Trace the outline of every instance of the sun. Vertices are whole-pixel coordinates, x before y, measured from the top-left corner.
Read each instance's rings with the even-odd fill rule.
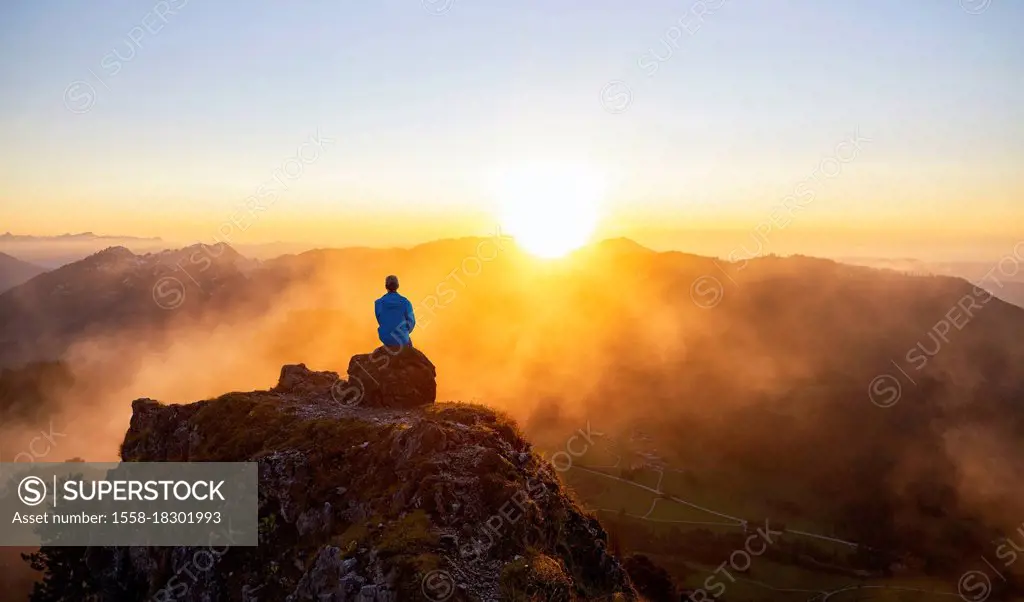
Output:
[[[493,194],[498,204],[499,218],[503,230],[514,237],[518,245],[537,256],[548,258],[560,257],[587,243],[593,234],[600,218],[606,185],[601,173],[585,165],[542,163],[507,168],[497,172],[493,184]]]

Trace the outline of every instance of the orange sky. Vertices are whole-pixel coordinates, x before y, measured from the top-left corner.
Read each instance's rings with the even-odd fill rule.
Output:
[[[283,14],[232,0],[212,6],[191,3],[138,41],[139,11],[123,1],[53,10],[45,3],[16,3],[0,25],[9,60],[0,63],[0,230],[29,235],[79,232],[160,237],[185,243],[223,238],[239,245],[285,240],[316,245],[399,245],[492,231],[509,196],[488,182],[488,173],[530,162],[589,165],[609,181],[596,236],[628,236],[652,247],[725,254],[778,217],[778,207],[794,194],[804,199],[785,226],[773,225],[764,252],[830,255],[899,253],[922,257],[943,253],[995,255],[1024,236],[1024,87],[1019,2],[994,2],[973,14],[958,3],[840,3],[794,0],[782,8],[771,4],[721,2],[695,16],[671,0],[601,7],[528,1],[508,5],[453,6],[450,14],[430,15],[416,3],[398,8],[372,3],[312,3]],[[269,186],[278,200],[252,218],[245,206]],[[534,224],[548,220],[559,199],[521,195],[539,208]],[[680,38],[677,25],[684,16],[694,28]]]

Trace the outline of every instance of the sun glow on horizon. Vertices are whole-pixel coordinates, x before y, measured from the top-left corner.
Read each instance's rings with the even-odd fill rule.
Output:
[[[498,204],[499,217],[502,228],[515,238],[517,244],[534,255],[546,258],[560,257],[588,242],[595,230],[601,216],[606,186],[606,181],[602,174],[587,166],[544,163],[516,167],[499,172],[492,185],[493,194]]]

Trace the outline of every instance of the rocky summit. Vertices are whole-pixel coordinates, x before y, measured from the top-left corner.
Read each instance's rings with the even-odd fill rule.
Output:
[[[312,399],[329,394],[334,400],[346,406],[357,405],[384,408],[411,408],[432,404],[436,401],[436,368],[421,351],[412,347],[398,348],[379,347],[372,353],[353,356],[350,361],[347,372],[348,379],[341,379],[336,372],[319,372],[309,370],[304,364],[286,365],[282,369],[278,384],[272,391],[284,394],[297,394],[306,396]]]
[[[186,405],[164,405],[149,399],[134,400],[132,419],[120,451],[123,461],[251,461],[259,465],[259,546],[226,548],[43,548],[41,558],[49,579],[38,600],[360,601],[635,600],[637,595],[619,561],[606,550],[607,536],[596,519],[584,513],[562,486],[550,464],[533,451],[512,420],[486,407],[459,403],[435,403],[434,367],[421,352],[394,354],[385,364],[381,350],[351,359],[347,381],[332,372],[315,372],[302,365],[283,367],[278,385],[271,390],[231,394]],[[362,393],[358,398],[346,396],[353,385]],[[207,570],[194,568],[200,555]]]

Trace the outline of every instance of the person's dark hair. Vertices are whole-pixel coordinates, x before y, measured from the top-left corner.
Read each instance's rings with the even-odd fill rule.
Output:
[[[397,290],[399,286],[398,279],[396,275],[388,275],[385,280],[385,288],[389,291],[393,292]]]

